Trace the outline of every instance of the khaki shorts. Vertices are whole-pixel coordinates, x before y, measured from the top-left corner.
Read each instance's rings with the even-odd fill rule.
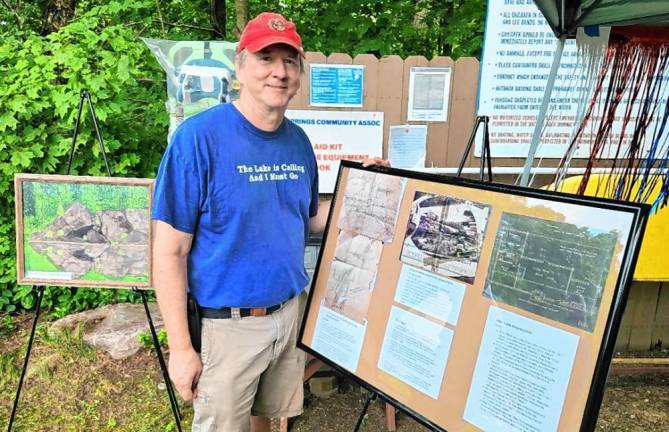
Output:
[[[203,364],[203,371],[198,384],[198,395],[193,404],[194,408],[193,432],[247,432],[250,428],[250,415],[269,417],[291,417],[301,414],[303,401],[304,353],[296,348],[301,305],[305,293],[286,302],[282,308],[269,315],[258,317],[251,316],[238,319],[203,319],[201,359]]]

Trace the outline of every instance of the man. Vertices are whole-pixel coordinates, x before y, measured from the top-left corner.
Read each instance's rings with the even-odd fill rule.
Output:
[[[308,282],[303,263],[305,246],[309,230],[315,233],[324,229],[330,203],[319,206],[317,165],[310,142],[302,130],[283,116],[288,104],[299,88],[304,52],[296,27],[279,14],[263,13],[248,23],[241,36],[235,60],[236,75],[241,85],[240,99],[232,103],[216,106],[185,121],[176,131],[161,163],[155,184],[153,214],[155,221],[153,275],[158,302],[167,331],[170,347],[169,372],[177,390],[184,400],[194,400],[193,431],[269,431],[269,417],[294,417],[302,412],[302,379],[304,364],[302,354],[297,350],[298,310],[297,298]],[[196,298],[202,313],[202,347],[200,356],[192,347],[188,332],[186,314],[186,290]],[[387,163],[376,158],[365,164]]]

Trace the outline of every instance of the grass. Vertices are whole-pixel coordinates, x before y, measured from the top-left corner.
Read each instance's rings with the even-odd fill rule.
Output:
[[[148,432],[176,430],[168,398],[155,354],[150,350],[142,350],[137,354],[125,360],[113,360],[105,353],[96,351],[83,340],[81,327],[73,332],[49,332],[47,322],[38,325],[13,429],[15,431],[127,431]],[[9,336],[3,332],[0,342],[0,430],[5,430],[10,414],[24,357],[32,317],[27,313],[19,325],[19,329]],[[179,406],[184,418],[183,427],[186,431],[192,418],[192,409],[183,406]]]
[[[114,277],[105,275],[98,272],[90,271],[85,274],[81,276],[80,280],[87,280],[94,281],[99,280],[110,281],[133,282],[146,282],[149,278],[146,276],[132,276]]]
[[[45,256],[40,254],[33,249],[27,241],[24,241],[24,258],[25,260],[24,265],[26,271],[31,271],[33,270],[51,272],[56,272],[61,271]]]
[[[68,332],[48,333],[48,323],[42,319],[39,323],[13,430],[17,432],[87,431],[168,432],[176,430],[173,417],[156,357],[152,350],[144,349],[127,359],[114,361],[105,353],[96,351],[83,340],[81,328]],[[669,430],[669,375],[666,371],[644,376],[626,375],[610,375],[597,430],[604,432],[640,432]],[[0,314],[0,431],[6,430],[22,365],[33,314],[25,313],[11,316]],[[296,432],[327,431],[350,431],[355,423],[366,396],[356,387],[336,394],[327,399],[307,398],[305,412],[295,423],[292,430]],[[378,400],[370,409],[363,431],[384,431],[383,405]],[[403,414],[398,414],[398,432],[422,432],[427,430]],[[189,431],[193,413],[191,407],[180,404],[183,431]]]

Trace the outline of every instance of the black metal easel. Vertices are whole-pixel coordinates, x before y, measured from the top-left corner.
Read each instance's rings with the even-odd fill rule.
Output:
[[[461,176],[464,166],[473,146],[479,127],[483,124],[483,146],[481,154],[480,167],[480,180],[484,181],[484,172],[487,167],[488,174],[488,181],[493,182],[491,162],[490,142],[488,126],[489,122],[489,116],[477,116],[474,127],[471,134],[467,145],[463,153],[457,172],[457,177]]]
[[[181,432],[181,416],[175,394],[162,353],[157,335],[149,309],[146,292],[135,287],[132,287],[133,292],[138,292],[141,296],[149,325],[155,350],[159,361],[169,398],[171,407],[176,423],[177,430]],[[91,95],[88,91],[84,90],[80,93],[80,98],[73,137],[67,165],[66,174],[70,175],[73,158],[76,147],[76,142],[80,128],[84,102],[86,100],[92,120],[108,176],[112,176],[107,157],[103,139],[100,133],[99,127],[92,100]],[[33,291],[37,291],[38,296],[36,306],[35,314],[27,347],[22,371],[20,377],[8,426],[7,432],[11,432],[17,409],[21,391],[28,364],[31,351],[45,286],[33,286]]]
[[[354,432],[358,432],[363,422],[365,416],[368,410],[370,403],[377,398],[377,393],[373,391],[370,391],[370,393],[357,420],[354,430]]]
[[[489,121],[489,116],[477,116],[475,122],[474,126],[467,145],[464,151],[460,161],[456,176],[461,177],[464,166],[473,146],[479,128],[483,125],[483,146],[481,156],[479,177],[482,182],[485,176],[485,172],[487,169],[487,181],[492,182],[493,180],[489,133],[488,127]],[[371,402],[377,398],[377,392],[370,390],[369,395],[360,413],[353,432],[358,432],[362,424]]]

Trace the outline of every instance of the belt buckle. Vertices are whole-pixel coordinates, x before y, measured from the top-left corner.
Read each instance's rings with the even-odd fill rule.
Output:
[[[259,317],[264,316],[267,314],[267,308],[251,308],[250,311],[250,315],[255,317]]]

